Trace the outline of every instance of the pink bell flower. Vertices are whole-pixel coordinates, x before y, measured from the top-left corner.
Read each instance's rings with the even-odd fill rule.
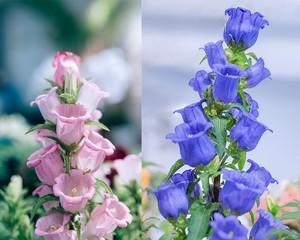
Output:
[[[141,174],[142,162],[141,157],[138,155],[131,154],[122,159],[115,160],[112,165],[112,167],[116,170],[118,174],[118,178],[123,185],[128,185],[131,181],[135,181],[140,182],[141,178]],[[128,166],[130,166],[130,171],[128,170]]]
[[[100,89],[95,83],[87,81],[84,81],[84,82],[80,89],[77,102],[81,104],[86,108],[89,113],[92,113],[97,107],[102,98],[110,97],[108,96],[110,95],[106,92],[100,90]]]
[[[82,105],[76,104],[62,104],[64,105],[59,105],[56,109],[57,121],[56,132],[59,139],[63,142],[67,144],[77,143],[83,136],[85,130],[84,126],[85,122],[90,116]]]
[[[95,193],[95,189],[94,187],[95,183],[95,179],[89,174],[85,174],[79,170],[71,170],[69,175],[64,173],[59,176],[55,179],[55,184],[53,187],[54,195],[59,197],[60,202],[63,208],[68,211],[73,213],[80,210],[84,208],[88,200],[92,199]]]
[[[46,185],[41,185],[35,189],[32,194],[35,196],[36,195],[38,195],[40,197],[47,196],[45,195],[53,194],[53,192],[52,188]],[[57,201],[49,201],[45,203],[44,202],[43,206],[46,211],[50,209],[58,206],[59,204],[59,202]]]
[[[53,132],[53,131],[46,129],[41,129],[37,131],[36,141],[41,143],[43,146],[44,147],[51,146],[49,145],[55,144],[55,141],[47,137],[48,136],[57,137],[56,133]]]
[[[62,173],[64,173],[64,164],[62,159],[58,150],[58,146],[55,144],[48,146],[40,149],[29,156],[27,163],[27,167],[31,168],[35,168],[36,173],[41,182],[48,185],[52,185],[55,183],[54,179]]]
[[[57,212],[52,212],[47,215],[42,217],[37,220],[35,231],[35,235],[44,237],[45,240],[76,240],[76,235],[75,231],[71,231],[67,229],[67,225],[70,220],[70,216],[63,213]]]
[[[78,152],[74,157],[72,161],[76,166],[79,170],[80,169],[85,172],[93,172],[97,171],[107,155],[109,155],[113,154],[115,148],[113,144],[107,139],[103,137],[98,133],[94,131],[90,131],[88,137],[84,138],[83,144]]]
[[[107,235],[112,233],[117,227],[125,227],[132,222],[132,216],[128,207],[117,199],[117,197],[107,197],[102,205],[97,206],[91,213],[91,217],[84,230],[84,236],[88,239],[94,237],[99,239],[103,238]]]
[[[31,102],[31,105],[36,104],[37,104],[40,111],[45,121],[49,121],[53,123],[56,123],[56,117],[55,110],[58,105],[60,105],[60,101],[59,100],[56,92],[57,88],[52,88],[48,93],[40,95],[35,100]]]
[[[77,55],[70,52],[57,52],[55,55],[53,63],[53,67],[56,69],[54,75],[54,79],[57,85],[61,87],[65,86],[64,85],[65,76],[68,74],[73,74],[78,81],[80,80],[80,73],[79,69],[80,57]]]

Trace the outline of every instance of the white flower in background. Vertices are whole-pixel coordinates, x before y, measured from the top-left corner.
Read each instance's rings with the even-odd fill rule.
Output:
[[[37,144],[35,142],[34,136],[31,134],[24,134],[30,129],[30,125],[26,122],[25,118],[20,115],[16,114],[12,114],[14,115],[2,115],[0,118],[0,138],[7,138],[16,141],[25,145],[26,144],[29,146]]]
[[[121,184],[126,185],[135,180],[139,182],[141,178],[140,172],[142,167],[142,164],[141,155],[136,155],[132,154],[127,156],[123,159],[121,159],[113,161],[112,167],[117,170],[118,174],[118,179],[120,180]]]
[[[93,76],[93,81],[99,86],[106,91],[110,93],[110,97],[106,100],[110,103],[116,104],[122,101],[126,95],[130,85],[130,81],[131,71],[129,66],[125,58],[122,50],[117,48],[112,48],[91,55],[84,59],[82,64],[81,69],[83,73],[82,75],[86,77]]]

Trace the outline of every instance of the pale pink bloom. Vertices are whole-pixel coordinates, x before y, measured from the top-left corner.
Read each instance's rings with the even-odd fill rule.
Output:
[[[80,210],[84,208],[88,200],[92,199],[94,195],[95,191],[94,184],[95,186],[95,179],[89,174],[85,174],[79,170],[71,170],[69,175],[64,173],[59,176],[55,179],[55,185],[53,186],[54,196],[58,196],[61,204],[64,209],[70,212],[75,212]]]
[[[102,98],[105,98],[109,96],[109,95],[107,92],[101,91],[99,87],[94,83],[88,81],[84,81],[84,82],[80,89],[77,102],[81,104],[86,108],[89,113],[92,113],[97,107]]]
[[[67,224],[68,224],[70,220],[70,216],[66,214],[59,212],[52,212],[47,215],[42,217],[37,220],[35,231],[35,235],[44,237],[45,240],[76,240],[76,235],[75,231],[71,231],[67,229]]]
[[[64,104],[62,105],[61,105],[56,108],[57,122],[56,131],[58,138],[67,144],[77,143],[83,136],[85,130],[84,126],[85,122],[90,116],[82,105],[76,104]]]
[[[31,105],[36,104],[37,104],[42,115],[45,121],[49,121],[53,123],[56,123],[56,117],[55,110],[58,105],[60,105],[60,103],[56,92],[57,88],[52,88],[48,93],[38,96],[35,100],[31,102]]]
[[[91,217],[84,229],[84,235],[86,238],[97,237],[101,239],[107,235],[112,233],[117,227],[125,227],[132,222],[132,217],[129,210],[127,206],[118,200],[117,197],[107,197],[102,205],[97,206],[91,213]]]
[[[113,144],[108,140],[103,137],[98,133],[93,131],[90,131],[88,137],[84,138],[83,144],[77,154],[74,156],[73,161],[77,168],[82,170],[85,172],[93,172],[99,169],[99,168],[101,164],[104,160],[107,155],[109,155],[113,154],[115,148]]]
[[[46,129],[41,129],[37,131],[36,141],[42,143],[43,146],[46,147],[51,145],[55,143],[55,141],[47,137],[48,136],[57,137],[56,133],[53,132],[53,131]]]
[[[27,163],[27,167],[31,168],[35,168],[36,173],[41,182],[48,185],[52,185],[55,183],[54,179],[62,173],[64,173],[64,164],[62,159],[58,150],[58,146],[55,144],[48,146],[40,149],[29,156]]]
[[[35,189],[32,194],[35,196],[36,195],[38,195],[40,197],[47,196],[45,195],[53,194],[53,192],[52,188],[46,185],[41,185]],[[49,201],[45,203],[44,202],[43,206],[46,211],[54,207],[56,207],[60,204],[59,203],[58,201]]]
[[[96,109],[97,110],[94,110],[91,114],[90,120],[91,119],[93,121],[99,121],[102,117],[102,112],[101,111]]]
[[[57,52],[54,58],[53,65],[54,68],[56,68],[54,76],[54,80],[58,86],[63,87],[64,85],[64,77],[68,74],[72,74],[79,82],[80,78],[79,66],[80,61],[80,57],[70,52]]]
[[[141,176],[142,161],[140,156],[132,154],[131,154],[122,159],[115,160],[112,165],[112,166],[118,173],[118,178],[120,179],[121,183],[125,185],[130,183],[130,182],[135,180],[136,181],[140,182]]]

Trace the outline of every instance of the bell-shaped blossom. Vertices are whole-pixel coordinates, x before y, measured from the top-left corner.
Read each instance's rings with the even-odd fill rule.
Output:
[[[37,131],[36,141],[42,143],[43,147],[45,147],[55,144],[55,141],[47,137],[49,136],[53,137],[57,137],[56,133],[48,129],[41,129]]]
[[[43,94],[39,96],[33,101],[32,100],[31,105],[36,104],[37,104],[38,107],[45,121],[49,121],[53,123],[56,123],[56,116],[55,111],[56,107],[60,105],[60,101],[59,100],[56,92],[57,88],[53,88],[50,90],[45,94]]]
[[[272,177],[272,176],[269,171],[265,169],[266,168],[260,166],[254,161],[249,159],[248,161],[251,165],[249,169],[248,168],[247,173],[250,173],[251,175],[255,175],[257,179],[259,179],[264,183],[266,188],[272,183],[277,183],[278,185],[278,181]]]
[[[283,230],[287,229],[287,226],[286,226],[280,221],[276,219],[269,213],[262,210],[259,210],[259,218],[255,224],[253,226],[250,232],[250,236],[251,236],[253,240],[275,240],[278,238],[272,234],[272,231],[277,230]]]
[[[140,155],[136,155],[132,154],[127,156],[123,159],[121,159],[113,161],[112,166],[117,172],[118,177],[123,185],[128,185],[130,182],[135,181],[140,182],[141,176],[142,160]]]
[[[184,123],[175,127],[175,133],[168,134],[165,138],[169,139],[175,143],[178,143],[180,151],[181,156],[185,163],[193,167],[200,165],[206,165],[212,160],[216,153],[215,145],[211,141],[207,134],[207,129],[211,128],[211,124],[201,125],[203,124],[194,123],[190,124]]]
[[[231,170],[223,169],[223,176],[226,181],[223,187],[220,192],[220,199],[223,206],[227,209],[229,209],[237,214],[241,215],[245,213],[250,211],[253,207],[257,198],[263,193],[266,189],[265,183],[262,181],[254,174],[242,172],[235,170],[229,171]]]
[[[192,87],[194,91],[198,92],[200,98],[203,98],[203,94],[207,87],[211,85],[212,83],[210,76],[211,75],[206,72],[207,71],[201,70],[197,72],[196,71],[195,77],[190,80],[188,85]]]
[[[225,217],[223,216],[219,213],[215,213],[214,216],[214,220],[210,222],[210,224],[213,230],[213,233],[210,239],[213,240],[246,240],[248,239],[247,234],[248,230],[240,223],[236,216],[231,216]]]
[[[182,173],[178,173],[174,174],[171,178],[171,180],[177,187],[182,188],[188,195],[189,187],[190,187],[194,184],[195,178],[195,170],[190,169],[188,170],[187,170]],[[191,196],[194,198],[198,197],[200,194],[200,188],[199,184],[196,183],[194,186]]]
[[[52,185],[55,183],[54,179],[62,173],[64,173],[64,165],[63,160],[62,160],[56,144],[54,144],[47,147],[45,147],[35,152],[31,155],[29,157],[27,163],[27,167],[31,168],[35,168],[36,173],[41,182],[48,185]]]
[[[246,97],[248,104],[249,102],[250,110],[250,114],[257,118],[259,115],[259,111],[258,113],[259,106],[257,102],[251,97],[251,95],[245,92]],[[243,102],[240,96],[237,96],[236,100],[234,101],[236,102],[242,105],[243,105]],[[238,114],[236,116],[239,116],[239,112]],[[238,117],[234,117],[236,118]]]
[[[189,123],[196,122],[204,125],[208,123],[209,121],[206,115],[202,106],[202,101],[195,103],[187,106],[181,109],[174,111],[181,114],[182,118],[185,123]]]
[[[65,214],[60,212],[51,212],[37,220],[35,231],[35,235],[43,237],[46,240],[76,240],[76,232],[71,230],[67,230],[67,224],[69,223],[70,219],[70,215]]]
[[[246,151],[250,151],[254,149],[256,147],[264,132],[268,130],[271,131],[271,130],[261,123],[257,121],[255,117],[254,118],[251,114],[243,113],[240,117],[238,121],[232,128],[230,132],[230,136],[232,140],[237,142],[237,146],[241,149],[245,150]]]
[[[84,81],[84,82],[80,89],[77,101],[77,103],[79,103],[84,106],[87,111],[87,112],[92,113],[97,107],[100,101],[104,98],[108,97],[109,95],[107,92],[101,91],[99,87],[95,83],[88,81]]]
[[[74,156],[72,160],[76,167],[81,170],[85,172],[93,172],[97,171],[107,155],[109,155],[113,154],[115,148],[111,142],[103,137],[98,133],[94,131],[90,131],[92,132],[89,132],[88,136],[84,138],[83,143],[80,149]]]
[[[252,88],[259,84],[260,82],[269,77],[270,77],[271,73],[270,72],[267,68],[264,67],[264,62],[262,58],[259,58],[255,64],[248,68],[243,71],[243,77],[246,77],[247,86],[250,88]]]
[[[41,185],[35,189],[32,194],[35,196],[36,195],[40,197],[42,197],[48,195],[53,194],[53,192],[52,188],[47,185]],[[46,211],[54,207],[56,207],[60,204],[59,203],[58,201],[49,201],[45,203],[44,202],[43,206]]]
[[[229,16],[225,26],[224,31],[224,39],[228,46],[237,46],[241,47],[245,49],[249,48],[254,45],[258,37],[260,29],[262,29],[269,24],[262,14],[256,12],[252,14],[249,10],[243,8],[237,7],[239,8],[230,8],[225,11],[225,14]]]
[[[98,206],[92,211],[90,219],[86,225],[84,229],[84,233],[83,234],[85,238],[90,239],[99,239],[103,238],[107,235],[110,234],[118,227],[124,228],[125,227],[132,222],[132,217],[130,211],[126,205],[121,202],[115,197],[106,197],[103,204]]]
[[[186,192],[182,188],[177,186],[173,183],[169,183],[165,184],[161,184],[158,188],[154,190],[154,193],[157,199],[158,203],[158,207],[160,212],[163,217],[167,218],[172,217],[170,218],[176,219],[178,218],[180,214],[187,214],[189,206],[188,198],[187,197]]]
[[[83,136],[85,128],[84,127],[85,122],[89,117],[90,116],[82,105],[78,104],[62,104],[64,105],[59,105],[56,109],[57,121],[56,132],[59,139],[66,144],[70,144],[77,143]]]
[[[92,175],[88,174],[84,174],[84,172],[79,170],[71,170],[69,175],[64,173],[59,176],[55,179],[55,184],[53,187],[54,196],[58,196],[61,204],[64,209],[70,212],[75,212],[80,210],[84,208],[88,200],[92,199],[94,195],[95,191],[94,184],[95,186],[95,180]]]
[[[223,65],[217,64],[218,65],[214,65],[214,71],[216,74],[216,79],[213,88],[213,95],[216,100],[226,104],[230,102],[232,102],[236,99],[238,92],[238,87],[242,72],[240,70],[236,65],[230,64]]]
[[[223,65],[226,64],[227,60],[226,59],[226,55],[222,45],[223,41],[219,41],[215,43],[211,42],[207,43],[204,47],[204,50],[206,54],[209,66],[213,69],[215,64],[219,64]]]
[[[73,53],[69,52],[57,52],[54,58],[53,65],[55,69],[54,78],[55,81],[58,86],[63,87],[65,78],[68,75],[73,75],[78,82],[80,79],[79,65],[80,61],[80,57],[77,55]]]

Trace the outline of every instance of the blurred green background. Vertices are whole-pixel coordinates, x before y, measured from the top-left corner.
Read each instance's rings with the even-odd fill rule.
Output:
[[[141,45],[140,8],[138,0],[14,0],[1,0],[0,5],[0,189],[9,182],[11,176],[17,174],[23,177],[24,185],[30,192],[38,183],[34,172],[26,168],[25,163],[28,156],[40,146],[34,140],[34,135],[24,135],[30,126],[42,122],[42,118],[36,107],[30,107],[30,102],[48,86],[44,78],[51,78],[53,72],[51,61],[56,51],[71,51],[82,56],[82,76],[90,77],[105,91],[110,92],[111,96],[100,108],[103,114],[102,122],[106,124],[111,130],[110,134],[106,136],[118,146],[122,146],[130,152],[140,152],[140,50]]]

